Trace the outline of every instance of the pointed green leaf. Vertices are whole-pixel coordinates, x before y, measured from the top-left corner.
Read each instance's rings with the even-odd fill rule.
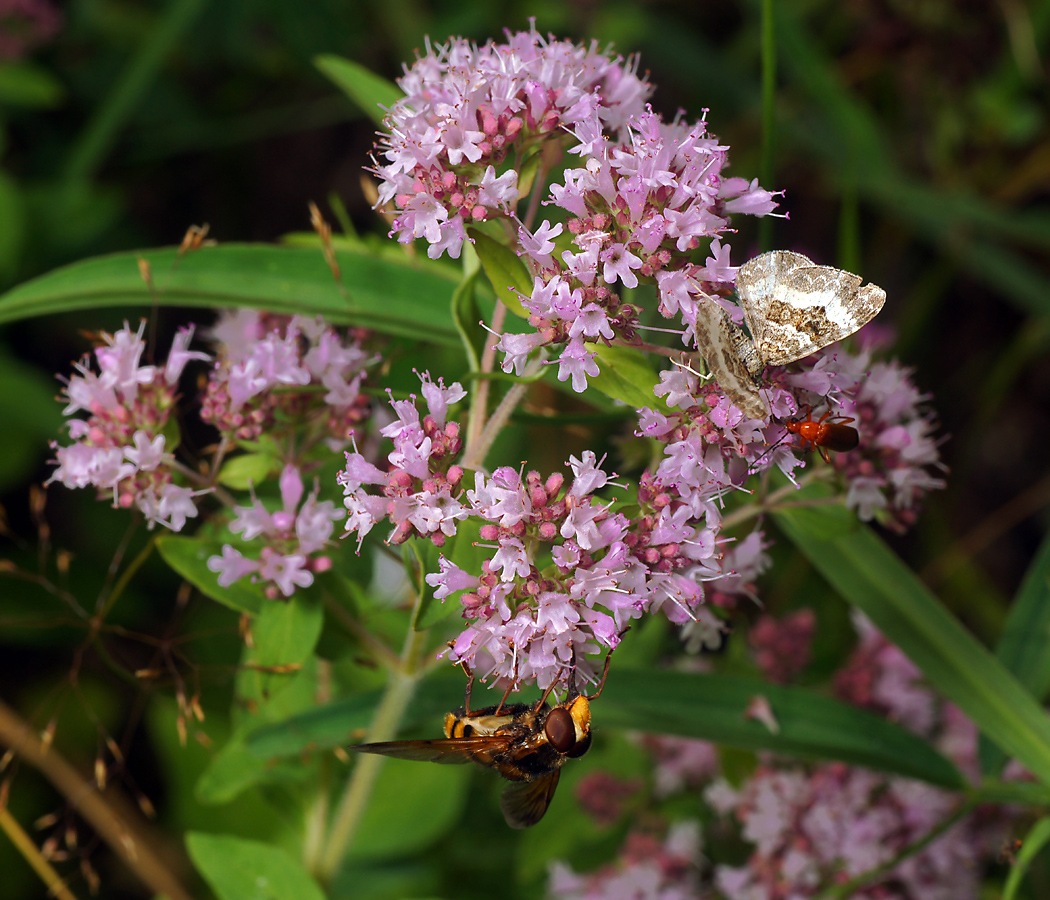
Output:
[[[1011,607],[996,652],[1001,661],[1036,698],[1045,698],[1050,688],[1050,535],[1044,541],[1037,556],[1031,564]]]
[[[666,671],[617,669],[614,665],[602,695],[592,706],[594,728],[618,727],[704,739],[748,750],[767,750],[810,759],[831,759],[911,777],[948,788],[961,789],[966,783],[957,769],[928,743],[897,725],[868,712],[802,688],[776,686],[756,677]],[[756,697],[766,698],[776,721],[776,731],[746,715],[749,706]]]
[[[277,472],[280,466],[280,461],[272,455],[263,453],[248,453],[232,457],[225,461],[217,477],[218,483],[235,490],[245,490],[264,481],[272,473]]]
[[[1012,604],[996,650],[997,657],[1037,699],[1044,700],[1050,690],[1050,536],[1048,536],[1028,570]],[[987,773],[998,771],[1006,761],[1005,754],[982,737],[980,756],[983,771]]]
[[[36,108],[51,108],[59,106],[65,95],[65,88],[59,79],[44,67],[27,61],[0,63],[0,104]]]
[[[513,250],[490,237],[476,228],[469,228],[468,233],[474,241],[474,247],[483,268],[497,296],[516,316],[528,319],[529,313],[522,305],[520,295],[530,296],[533,288],[533,279],[525,265]]]
[[[845,600],[856,606],[923,671],[932,685],[973,719],[984,734],[1008,754],[1016,758],[1044,783],[1050,783],[1050,718],[1035,699],[1002,664],[962,626],[870,528],[859,525],[833,536],[812,524],[827,517],[823,508],[781,510],[774,514],[779,526]]]
[[[433,264],[393,261],[383,256],[347,251],[337,252],[344,282],[352,293],[351,302],[342,293],[318,248],[276,246],[261,244],[228,244],[200,249],[179,259],[175,249],[147,250],[93,258],[62,267],[16,287],[0,296],[0,323],[56,312],[133,305],[149,308],[155,304],[215,308],[247,306],[284,314],[319,315],[336,324],[354,324],[384,332],[458,348],[460,342],[449,312],[449,298],[457,282],[449,268]],[[152,292],[141,278],[139,260],[147,262],[155,288]]]
[[[326,54],[315,57],[314,62],[318,69],[359,106],[362,111],[378,125],[382,125],[385,114],[397,101],[405,96],[404,92],[396,85],[358,64],[337,55]]]
[[[588,343],[585,348],[597,354],[600,375],[588,378],[589,385],[610,397],[623,402],[633,409],[647,407],[659,409],[666,408],[662,398],[658,398],[652,391],[659,379],[657,374],[644,354],[632,348],[608,346]]]

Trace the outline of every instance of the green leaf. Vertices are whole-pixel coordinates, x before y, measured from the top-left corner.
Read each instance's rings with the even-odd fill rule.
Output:
[[[1014,900],[1023,878],[1031,863],[1039,852],[1050,840],[1050,817],[1043,817],[1034,823],[1026,835],[1016,856],[1016,862],[1011,868],[1003,889],[1002,900]]]
[[[469,766],[441,766],[397,759],[386,759],[376,781],[372,797],[348,853],[348,861],[366,861],[415,855],[441,837],[461,816],[472,771]]]
[[[405,96],[404,92],[396,85],[358,64],[337,55],[323,54],[314,58],[314,65],[359,106],[362,111],[378,125],[382,125],[385,114],[397,101]]]
[[[238,697],[238,718],[245,718],[217,752],[212,754],[193,787],[194,798],[201,804],[211,806],[228,804],[248,789],[261,784],[299,784],[316,773],[296,757],[276,760],[265,759],[247,749],[244,740],[247,733],[269,722],[279,721],[313,708],[316,702],[318,681],[316,660],[309,659],[299,671],[284,675],[278,689],[272,690],[269,697],[254,696]],[[251,650],[245,649],[245,657],[250,659]]]
[[[251,637],[251,649],[245,662],[246,670],[237,678],[240,695],[258,699],[267,698],[276,688],[289,682],[288,674],[298,670],[314,651],[321,633],[324,618],[323,605],[305,591],[299,591],[287,600],[271,600],[265,603],[252,624]]]
[[[600,371],[599,375],[588,379],[589,385],[614,399],[622,401],[635,410],[644,407],[667,408],[662,399],[653,394],[653,389],[658,381],[658,376],[643,353],[632,348],[616,347],[587,343],[585,348],[597,354]]]
[[[352,304],[341,294],[318,248],[284,247],[261,244],[230,244],[197,250],[179,259],[175,249],[148,250],[93,258],[62,267],[14,288],[0,297],[0,323],[56,312],[133,305],[151,307],[155,304],[210,308],[253,307],[284,314],[319,315],[336,324],[354,324],[380,331],[458,348],[460,340],[450,317],[448,299],[457,281],[444,266],[394,261],[380,256],[347,251],[337,253],[344,281],[353,291]],[[156,290],[152,292],[140,276],[139,259],[148,263]]]
[[[474,241],[474,247],[483,268],[498,298],[517,316],[527,319],[530,314],[522,305],[520,295],[530,296],[533,288],[533,279],[525,265],[513,250],[490,237],[476,228],[470,228],[467,233]]]
[[[161,535],[156,540],[157,549],[167,564],[183,578],[207,596],[239,612],[255,615],[267,601],[260,587],[243,580],[236,582],[225,588],[218,585],[218,574],[208,569],[207,559],[221,554],[221,543],[200,538],[171,535]]]
[[[280,848],[270,844],[232,836],[190,832],[186,837],[187,848],[193,863],[220,900],[325,900],[324,893],[301,865]]]
[[[245,748],[243,742],[234,737],[214,755],[195,786],[195,797],[204,805],[220,805],[232,800],[249,787],[260,782],[265,778],[268,768],[267,762]]]
[[[1043,700],[1050,689],[1050,535],[1047,535],[1035,559],[1031,564],[1012,604],[996,650],[997,657],[1037,699]],[[999,770],[1006,760],[1005,755],[982,737],[980,754],[983,772],[990,773]]]
[[[273,455],[262,453],[248,453],[228,459],[222,466],[217,479],[220,484],[235,490],[246,490],[250,487],[258,485],[267,479],[270,474],[278,470],[280,463]]]
[[[362,740],[382,694],[377,690],[352,695],[287,718],[282,721],[253,730],[246,737],[245,744],[256,755],[267,758],[295,755],[311,749],[326,749]],[[422,725],[427,735],[439,738],[444,713],[462,704],[464,684],[461,677],[432,677],[419,684],[402,722],[403,731]]]
[[[1039,552],[1029,568],[1011,607],[996,652],[1000,660],[1037,699],[1045,698],[1050,688],[1050,534],[1044,540]]]
[[[802,510],[781,510],[775,513],[776,522],[840,595],[865,613],[891,642],[895,643],[922,670],[933,687],[961,708],[991,740],[1008,754],[1016,758],[1044,783],[1050,783],[1050,717],[1004,666],[962,626],[870,528],[862,525],[830,537],[825,529],[812,526],[826,515],[822,508]]]
[[[871,713],[802,688],[776,686],[757,677],[650,670],[623,670],[614,667],[600,699],[594,701],[592,712],[595,728],[618,727],[704,739],[748,750],[767,750],[810,759],[831,759],[914,778],[948,788],[961,789],[966,783],[956,767],[925,741],[901,727]],[[765,697],[779,726],[776,733],[744,714],[755,697]]]
[[[61,82],[45,68],[30,62],[17,62],[0,64],[0,103],[32,108],[53,108],[59,105],[65,96],[65,90]]]

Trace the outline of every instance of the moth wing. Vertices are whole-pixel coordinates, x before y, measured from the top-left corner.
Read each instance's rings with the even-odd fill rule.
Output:
[[[380,742],[348,746],[350,750],[416,761],[426,761],[447,764],[459,764],[473,761],[486,765],[484,760],[477,757],[507,750],[512,740],[506,736],[486,735],[476,737],[443,739]]]
[[[521,829],[530,827],[542,819],[554,795],[560,776],[560,768],[529,781],[519,781],[509,782],[502,791],[500,805],[506,821],[511,828]]]
[[[797,269],[815,266],[810,259],[801,254],[790,251],[771,251],[759,255],[741,266],[737,272],[736,285],[738,298],[753,340],[758,347],[765,342],[765,327],[769,317],[769,310],[778,286],[787,275]]]
[[[756,371],[760,371],[763,366],[754,351],[754,347],[741,330],[732,323],[724,309],[711,299],[702,298],[697,306],[696,337],[697,347],[727,397],[747,416],[754,419],[765,419],[769,412],[749,369],[749,361],[753,361]]]
[[[882,289],[872,284],[861,286],[862,278],[852,273],[831,267],[810,265],[793,268],[783,274],[775,286],[767,303],[761,338],[756,338],[755,345],[761,357],[770,365],[783,365],[793,362],[852,334],[868,322],[882,309],[886,296]]]

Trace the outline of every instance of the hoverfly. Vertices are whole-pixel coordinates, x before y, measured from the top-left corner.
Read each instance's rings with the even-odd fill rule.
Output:
[[[607,656],[597,691],[592,695],[581,694],[575,682],[575,666],[566,698],[552,707],[547,701],[553,686],[547,689],[535,704],[505,704],[506,694],[498,705],[470,711],[470,696],[474,675],[464,666],[468,676],[464,707],[447,713],[444,724],[445,739],[395,741],[352,745],[347,749],[405,759],[451,764],[471,762],[495,770],[509,782],[502,791],[500,804],[505,820],[510,827],[520,829],[534,825],[543,817],[552,799],[560,777],[560,768],[567,760],[581,757],[589,750],[592,741],[589,703],[600,695],[607,676],[610,656]]]

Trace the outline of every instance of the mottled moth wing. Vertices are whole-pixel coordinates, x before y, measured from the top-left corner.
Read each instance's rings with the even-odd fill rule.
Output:
[[[802,358],[857,331],[881,310],[887,296],[882,289],[872,284],[863,286],[860,276],[836,268],[816,265],[805,256],[788,251],[774,251],[757,257],[739,268],[737,279],[738,296],[758,355],[766,365],[784,365]]]
[[[721,388],[737,408],[747,416],[754,419],[764,419],[770,414],[752,376],[751,365],[756,365],[759,371],[762,367],[757,361],[754,348],[741,329],[734,325],[725,311],[716,301],[702,297],[697,307],[696,340],[698,349]]]

